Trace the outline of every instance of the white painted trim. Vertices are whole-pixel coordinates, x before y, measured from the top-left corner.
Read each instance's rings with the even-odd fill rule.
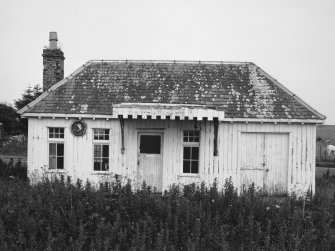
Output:
[[[187,105],[186,107],[182,104],[172,104],[167,105],[160,103],[154,104],[156,103],[149,104],[145,103],[143,106],[141,103],[136,103],[132,104],[118,104],[113,107],[113,116],[117,117],[121,115],[125,118],[131,116],[134,118],[138,118],[139,115],[145,120],[149,115],[152,119],[156,119],[157,116],[159,116],[163,119],[169,116],[171,120],[175,120],[178,116],[180,120],[184,120],[186,117],[191,120],[195,119],[202,120],[206,117],[210,121],[214,120],[214,118],[218,118],[218,120],[224,120],[224,111],[213,109],[208,108],[201,106],[197,106]]]
[[[314,119],[268,119],[248,118],[225,118],[220,121],[220,123],[226,122],[235,123],[233,122],[242,123],[248,122],[253,123],[294,123],[317,124],[324,124],[325,122],[324,120]],[[54,118],[52,117],[59,118],[79,118],[94,119],[92,118],[99,119],[107,119],[105,120],[113,119],[117,119],[119,118],[115,115],[108,115],[86,114],[67,114],[45,113],[25,113],[21,116],[23,117],[27,117],[46,118]],[[165,116],[161,116],[161,119],[165,119]],[[127,119],[127,116],[126,118],[123,119]],[[135,119],[137,118],[132,118]]]
[[[111,115],[106,115],[88,114],[65,114],[47,113],[25,113],[21,116],[24,117],[32,117],[51,118],[53,117],[58,118],[87,118],[94,119],[92,118],[101,119],[107,119],[115,118]]]
[[[53,85],[46,91],[33,101],[18,111],[18,113],[22,115],[26,110],[32,107],[36,104],[41,100],[50,94],[50,93],[70,80],[74,77],[80,72],[91,64],[91,61],[89,61],[80,67],[67,77],[65,78]],[[24,117],[23,115],[22,117]]]
[[[318,119],[267,119],[249,118],[225,118],[224,120],[220,121],[221,123],[224,122],[231,122],[229,123],[237,122],[241,122],[246,123],[244,122],[265,123],[302,123],[309,124],[307,123],[314,124],[322,124],[326,121]]]
[[[144,107],[148,106],[153,107],[151,106],[160,107],[200,107],[205,109],[209,109],[211,108],[207,108],[205,105],[189,104],[185,104],[181,103],[179,104],[161,103],[121,103],[119,104],[115,104],[112,106],[117,108],[122,107]]]

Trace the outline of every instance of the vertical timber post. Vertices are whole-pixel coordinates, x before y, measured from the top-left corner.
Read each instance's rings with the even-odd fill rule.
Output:
[[[218,118],[214,118],[213,120],[214,124],[214,156],[218,156],[218,142],[217,144],[218,138],[218,131],[219,123]]]
[[[121,148],[121,152],[123,155],[125,151],[124,142],[124,120],[122,115],[119,115],[120,124],[121,128],[121,145],[122,143]]]

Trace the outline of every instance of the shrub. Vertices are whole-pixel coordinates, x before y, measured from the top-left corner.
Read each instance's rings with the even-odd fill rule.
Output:
[[[27,167],[24,165],[23,165],[21,161],[18,161],[14,166],[13,163],[7,163],[3,162],[0,158],[0,177],[12,178],[16,178],[24,180],[27,180]]]
[[[219,191],[215,183],[209,188],[202,184],[199,188],[194,185],[185,186],[181,192],[178,187],[174,186],[162,195],[155,193],[144,184],[142,189],[132,192],[130,183],[123,186],[116,180],[111,183],[101,184],[99,188],[95,188],[88,181],[84,184],[78,180],[75,184],[65,180],[45,181],[32,187],[26,182],[18,179],[10,180],[1,178],[0,183],[0,249],[73,250],[187,250],[234,250],[238,249],[257,250],[330,250],[335,248],[334,204],[332,200],[325,200],[317,196],[311,196],[305,199],[264,197],[252,187],[242,195],[237,196],[236,190],[228,179],[224,189]]]

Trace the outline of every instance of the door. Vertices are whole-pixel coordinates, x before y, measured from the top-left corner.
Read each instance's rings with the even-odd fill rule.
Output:
[[[264,161],[265,155],[264,157],[265,150],[264,134],[260,133],[242,133],[241,136],[241,177],[242,189],[248,189],[251,184],[254,182],[256,189],[263,189],[263,185],[264,181],[263,180],[264,175],[263,174],[265,165]]]
[[[288,133],[241,133],[241,180],[242,188],[246,189],[254,182],[256,188],[260,189],[267,194],[285,194],[287,191],[288,167],[288,157],[289,135]]]
[[[138,177],[140,182],[143,183],[145,180],[146,185],[150,186],[157,191],[161,193],[162,187],[162,173],[163,175],[162,168],[162,133],[157,133],[151,132],[153,133],[139,133],[138,136]]]

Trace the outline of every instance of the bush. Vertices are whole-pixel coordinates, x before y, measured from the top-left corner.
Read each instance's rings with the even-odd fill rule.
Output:
[[[18,161],[14,166],[13,163],[7,163],[3,162],[0,158],[0,177],[9,178],[16,178],[24,180],[27,180],[27,166],[23,165],[21,161]]]
[[[224,189],[220,192],[214,183],[209,189],[202,184],[199,188],[193,184],[180,189],[176,185],[162,195],[153,192],[151,188],[143,185],[142,189],[132,192],[130,183],[123,186],[117,181],[100,185],[97,189],[88,182],[84,183],[79,180],[74,184],[69,181],[59,180],[52,181],[47,180],[35,186],[30,186],[25,181],[0,179],[0,250],[24,249],[47,250],[211,250],[234,250],[238,249],[257,250],[331,250],[335,248],[334,205],[333,201],[324,200],[317,196],[304,199],[263,197],[252,187],[239,197],[229,180]]]

